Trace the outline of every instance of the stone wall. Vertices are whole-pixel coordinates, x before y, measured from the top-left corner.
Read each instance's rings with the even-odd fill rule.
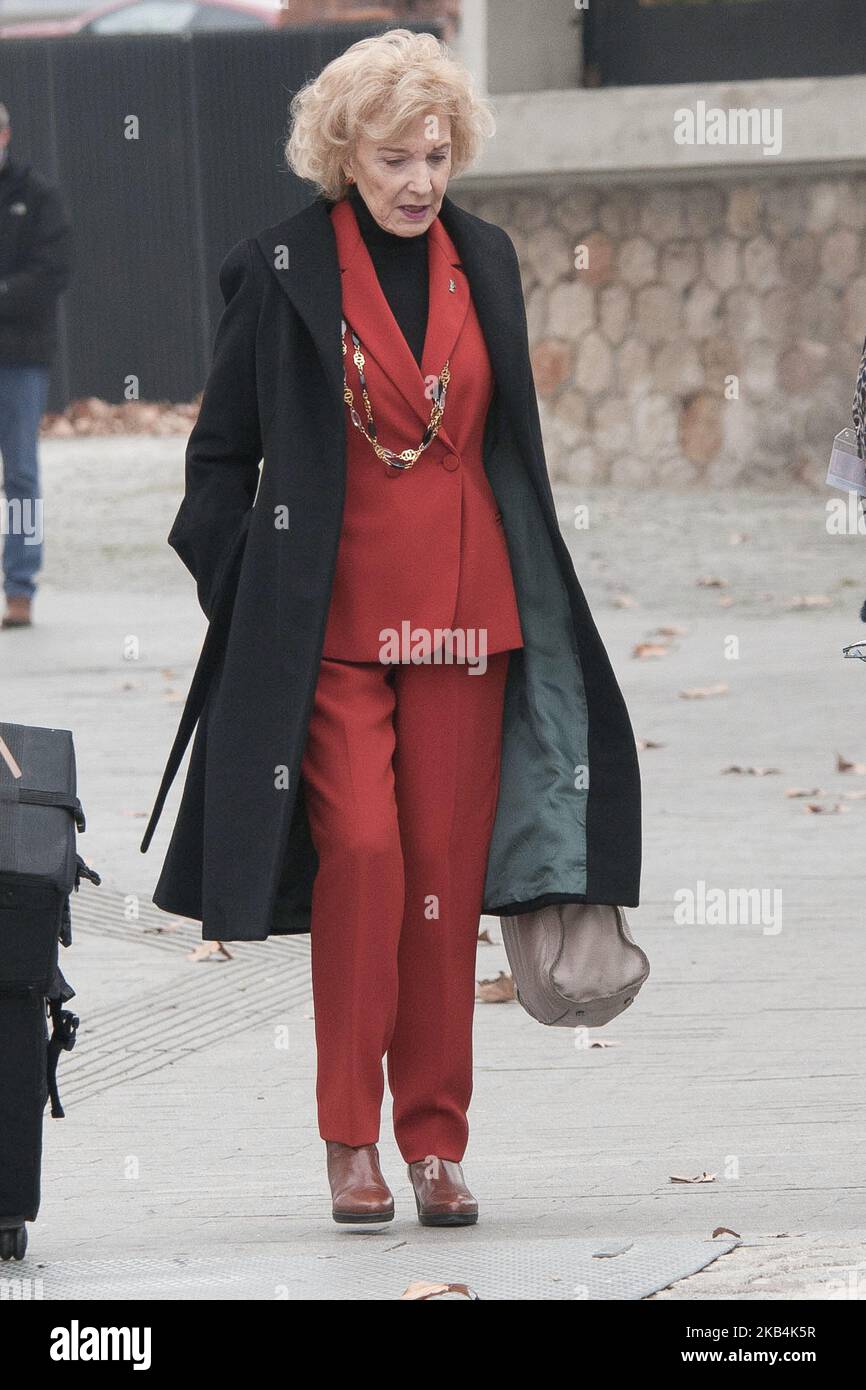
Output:
[[[458,189],[460,204],[507,229],[517,248],[522,268],[533,363],[550,473],[558,481],[626,484],[822,486],[834,434],[851,422],[851,401],[866,325],[866,175],[819,178],[804,175],[743,180],[587,186],[585,181],[550,182],[494,192]]]

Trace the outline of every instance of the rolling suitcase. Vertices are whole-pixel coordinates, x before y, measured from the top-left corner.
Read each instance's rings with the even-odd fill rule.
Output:
[[[78,1018],[63,1006],[75,993],[59,969],[59,945],[71,945],[70,896],[84,877],[99,885],[100,879],[76,853],[76,832],[85,830],[84,815],[76,793],[76,765],[71,731],[0,722],[0,1259],[22,1259],[27,1245],[26,1223],[35,1221],[41,1201],[42,1114],[50,1095],[52,1117],[63,1118],[55,1071],[60,1052],[74,1046]]]

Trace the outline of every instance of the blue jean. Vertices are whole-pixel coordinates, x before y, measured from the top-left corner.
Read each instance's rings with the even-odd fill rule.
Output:
[[[36,589],[34,579],[42,564],[41,520],[42,507],[39,495],[38,438],[40,422],[46,407],[50,370],[47,366],[0,365],[0,453],[3,465],[3,489],[6,500],[3,515],[3,556],[4,590],[7,597],[33,596]]]

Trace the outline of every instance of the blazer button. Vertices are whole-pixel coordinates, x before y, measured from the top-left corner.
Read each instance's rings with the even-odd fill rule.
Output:
[[[459,466],[460,460],[455,454],[449,453],[444,456],[442,460],[443,467],[449,471],[455,471]]]

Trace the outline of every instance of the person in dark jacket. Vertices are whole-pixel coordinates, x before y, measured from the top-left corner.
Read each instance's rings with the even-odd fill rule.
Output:
[[[71,230],[60,195],[27,163],[10,156],[11,128],[8,109],[0,102],[0,453],[3,465],[4,517],[3,573],[6,608],[2,621],[3,629],[31,626],[31,602],[36,590],[35,577],[42,565],[42,512],[38,466],[38,434],[47,399],[49,376],[57,338],[57,300],[72,276]]]

